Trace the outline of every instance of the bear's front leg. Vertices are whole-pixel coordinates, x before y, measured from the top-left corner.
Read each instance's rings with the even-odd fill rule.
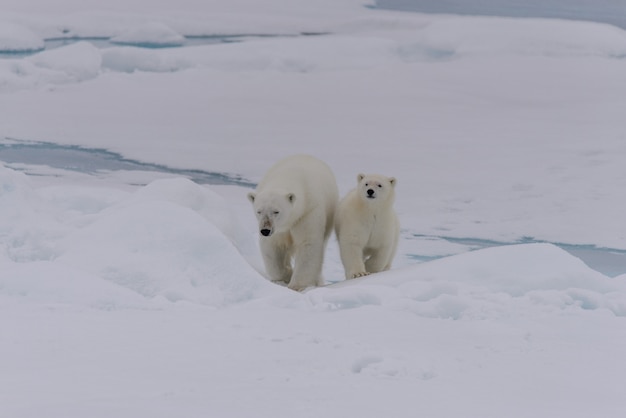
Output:
[[[323,284],[321,277],[322,267],[324,255],[324,241],[322,236],[318,240],[310,239],[295,245],[294,270],[288,288],[299,291],[303,290],[309,287],[319,286]]]
[[[266,271],[270,279],[275,282],[282,282],[288,284],[292,278],[293,272],[291,264],[291,248],[279,237],[271,237],[269,238],[261,238],[260,245]]]

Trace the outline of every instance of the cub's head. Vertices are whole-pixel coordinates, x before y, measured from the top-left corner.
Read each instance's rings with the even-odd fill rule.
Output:
[[[394,189],[396,184],[396,180],[394,177],[390,177],[374,174],[358,174],[357,179],[358,183],[357,192],[361,198],[368,202],[375,204],[381,204],[385,202],[392,203],[395,195]]]
[[[274,232],[280,232],[288,226],[287,221],[290,217],[291,213],[296,197],[293,193],[265,192],[256,193],[252,192],[248,194],[248,198],[253,205],[256,216],[259,223],[259,230],[261,235],[267,237],[271,236]]]

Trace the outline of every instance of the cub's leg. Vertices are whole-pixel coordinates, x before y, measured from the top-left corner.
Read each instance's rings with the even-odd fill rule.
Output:
[[[363,246],[356,241],[345,239],[340,239],[339,243],[341,260],[344,267],[346,280],[364,276],[368,274],[364,261]]]
[[[391,261],[393,249],[387,246],[388,247],[379,248],[375,250],[371,251],[370,256],[365,262],[365,268],[368,273],[375,273],[383,271],[389,270],[391,266]]]

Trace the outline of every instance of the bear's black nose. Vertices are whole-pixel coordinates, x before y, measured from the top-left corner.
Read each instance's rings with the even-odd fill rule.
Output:
[[[261,229],[260,232],[263,236],[269,236],[271,234],[271,230],[269,229]]]
[[[368,189],[367,192],[368,196],[371,197],[374,195],[375,191],[372,189]]]

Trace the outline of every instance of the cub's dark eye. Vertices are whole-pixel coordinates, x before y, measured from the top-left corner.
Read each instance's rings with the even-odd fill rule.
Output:
[[[368,187],[369,185],[369,183],[365,183],[365,186]]]
[[[279,213],[279,211],[273,211],[274,216],[275,215],[278,215]]]
[[[382,188],[382,185],[379,184],[378,187],[381,188]]]
[[[259,210],[256,212],[259,216],[261,213],[261,211]]]

